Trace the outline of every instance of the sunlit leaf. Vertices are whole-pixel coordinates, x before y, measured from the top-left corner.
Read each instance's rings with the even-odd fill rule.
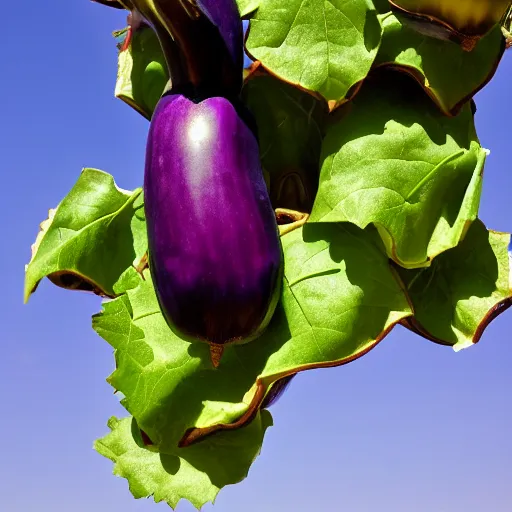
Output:
[[[249,35],[246,44],[249,54],[255,59],[259,60],[266,69],[280,78],[326,99],[332,108],[341,103],[349,96],[353,87],[366,77],[375,58],[380,41],[382,29],[373,4],[368,0],[361,0],[349,2],[342,0],[334,0],[327,2],[323,0],[260,0],[259,7],[250,19]]]
[[[459,44],[449,41],[444,41],[421,34],[401,22],[401,16],[389,14],[383,17],[384,36],[376,61],[376,66],[386,66],[399,68],[413,76],[445,113],[457,113],[464,104],[492,78],[505,49],[505,42],[499,25],[476,44],[474,51],[468,52],[463,50]]]
[[[118,59],[118,70],[115,91],[115,96],[128,104],[149,120],[169,80],[167,65],[157,36],[153,29],[143,24],[135,30],[129,29],[116,33],[117,38],[121,37],[120,49]]]
[[[405,268],[427,267],[433,258],[445,251],[456,246],[477,214],[481,191],[483,167],[487,152],[481,148],[475,133],[472,108],[468,103],[457,117],[445,117],[411,78],[395,72],[374,74],[350,104],[342,108],[329,127],[323,146],[320,186],[311,217],[311,222],[351,222],[363,228],[370,224],[376,225],[384,242],[388,256]]]
[[[488,231],[479,220],[472,224],[462,244],[434,259],[431,267],[426,269],[412,270],[396,269],[402,278],[415,310],[414,318],[406,319],[405,325],[428,338],[442,344],[452,345],[457,350],[470,346],[478,342],[489,323],[512,304],[512,287],[509,252],[510,234]]]
[[[245,477],[249,466],[259,453],[263,434],[268,427],[272,425],[272,419],[268,411],[262,411],[248,426],[228,435],[221,432],[193,446],[176,450],[177,455],[160,454],[151,447],[145,446],[144,440],[136,423],[132,418],[119,419],[112,417],[107,424],[112,431],[103,438],[95,442],[95,449],[101,454],[114,462],[114,474],[127,479],[131,491],[135,498],[144,498],[153,497],[156,503],[164,501],[174,509],[182,498],[187,500],[199,510],[205,503],[214,501],[220,489],[230,483],[235,483]]]
[[[132,264],[140,259],[146,250],[147,246],[141,188],[131,192],[118,189],[111,175],[94,169],[85,169],[70,192],[51,214],[49,219],[42,224],[42,229],[33,248],[32,259],[26,268],[25,283],[25,301],[36,288],[41,279],[48,276],[53,283],[66,288],[93,291],[101,295],[110,296],[116,295],[114,289],[121,276]]]
[[[96,316],[93,323],[95,330],[115,348],[117,368],[109,379],[110,383],[125,396],[123,404],[162,453],[172,453],[178,443],[187,444],[213,431],[240,427],[253,417],[270,385],[281,377],[312,368],[341,365],[361,357],[376,345],[398,321],[410,315],[409,305],[388,264],[386,256],[379,247],[380,241],[374,232],[365,232],[351,225],[307,225],[282,237],[285,256],[285,279],[282,300],[267,331],[259,338],[247,344],[227,347],[218,368],[214,369],[211,362],[208,345],[201,343],[189,344],[175,335],[168,327],[160,311],[148,272],[144,283],[121,297],[104,305],[104,312]]]

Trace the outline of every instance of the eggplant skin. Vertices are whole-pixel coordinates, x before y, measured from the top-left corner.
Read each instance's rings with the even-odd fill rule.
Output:
[[[257,140],[231,103],[223,97],[213,97],[196,103],[181,95],[165,95],[159,102],[152,119],[148,138],[144,184],[145,210],[147,222],[150,269],[161,309],[170,327],[186,338],[217,344],[249,341],[259,335],[269,322],[279,298],[282,273],[282,252],[275,217],[262,174]]]
[[[232,60],[233,69],[238,70],[241,77],[244,63],[243,38],[243,27],[238,8],[235,0],[196,0],[197,6],[208,19],[218,32]]]
[[[261,409],[267,409],[274,405],[281,397],[288,387],[290,383],[297,374],[293,374],[282,378],[275,382],[272,386],[262,402]]]
[[[209,96],[237,97],[240,93],[243,83],[243,64],[244,60],[242,20],[235,0],[131,0],[134,7],[150,22],[157,33],[167,60],[170,74],[173,78],[173,83],[188,81],[198,91]]]

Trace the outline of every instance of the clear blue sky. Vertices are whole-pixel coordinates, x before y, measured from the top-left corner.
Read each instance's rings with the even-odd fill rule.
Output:
[[[111,348],[92,331],[89,317],[100,309],[100,300],[92,295],[62,291],[45,281],[26,307],[22,305],[23,273],[39,223],[74,184],[83,166],[97,167],[113,174],[121,188],[132,188],[141,185],[147,122],[113,96],[116,68],[116,48],[110,32],[125,25],[125,14],[82,0],[6,2],[2,10],[0,89],[0,170],[4,189],[2,264],[0,387],[0,511],[5,512],[125,512],[167,510],[167,506],[132,499],[125,480],[111,476],[112,464],[92,450],[92,441],[106,433],[107,418],[124,414],[105,379],[114,365]],[[365,512],[510,512],[512,506],[512,343],[510,339],[512,315],[510,311],[493,323],[478,346],[458,354],[398,329],[370,354],[347,367],[303,373],[273,410],[276,426],[269,430],[262,454],[244,483],[222,490],[215,507],[207,506],[205,511],[232,512],[332,511]],[[486,170],[481,217],[492,229],[511,231],[512,149],[511,49],[492,84],[478,96],[477,124],[483,145],[492,150]],[[177,510],[189,512],[193,508],[182,503]]]

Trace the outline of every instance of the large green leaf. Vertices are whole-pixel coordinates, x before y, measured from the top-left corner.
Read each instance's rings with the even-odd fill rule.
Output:
[[[282,238],[285,257],[285,276],[282,300],[267,331],[251,344],[227,346],[218,369],[214,369],[210,361],[209,347],[202,343],[189,344],[176,336],[168,327],[160,311],[148,272],[144,282],[121,297],[105,304],[103,313],[96,316],[93,322],[95,330],[115,348],[117,368],[109,379],[110,383],[125,396],[123,404],[161,452],[173,454],[179,442],[185,445],[219,429],[231,429],[243,425],[253,417],[270,386],[281,377],[312,368],[341,365],[362,356],[375,346],[396,323],[411,314],[408,303],[388,264],[386,256],[378,246],[381,242],[374,231],[365,232],[350,224],[317,224],[294,230]]]
[[[426,91],[445,113],[457,113],[466,101],[482,88],[494,75],[505,48],[505,41],[499,25],[478,42],[473,51],[469,52],[463,50],[459,44],[426,36],[402,23],[402,16],[389,13],[383,16],[384,35],[376,60],[376,65],[396,67],[410,74],[424,87]]]
[[[140,188],[132,192],[118,189],[111,175],[94,169],[85,169],[70,192],[55,210],[51,210],[49,219],[41,224],[41,230],[32,249],[32,259],[26,267],[25,284],[25,298],[26,302],[43,277],[49,277],[54,284],[70,289],[80,289],[92,291],[104,296],[114,296],[116,284],[125,270],[141,258],[147,247],[144,212]]]
[[[286,208],[302,211],[311,211],[314,198],[318,187],[319,161],[323,136],[323,126],[327,112],[326,105],[310,95],[265,73],[257,73],[246,82],[243,91],[243,100],[253,113],[258,126],[260,151],[263,167],[269,173],[270,197],[275,208]]]
[[[248,38],[246,42],[247,51],[255,59],[259,60],[266,69],[280,78],[325,98],[332,108],[341,103],[348,97],[355,85],[366,77],[376,56],[381,37],[382,30],[373,4],[368,0],[349,1],[343,0],[260,0],[258,8],[251,18]]]
[[[430,268],[415,270],[397,269],[404,283],[415,310],[414,318],[406,319],[405,324],[414,331],[436,342],[453,346],[457,350],[468,347],[478,342],[489,322],[512,304],[512,277],[508,250],[511,238],[510,234],[488,231],[480,221],[475,221],[460,245],[435,259]]]
[[[136,423],[132,418],[118,419],[114,417],[109,420],[108,425],[111,430],[109,434],[95,443],[95,449],[101,454],[114,462],[114,474],[127,479],[131,491],[135,498],[153,497],[156,502],[165,502],[174,509],[181,499],[186,499],[198,509],[208,502],[213,502],[220,489],[226,485],[238,482],[246,476],[249,466],[259,453],[264,432],[272,423],[272,419],[268,411],[262,411],[248,426],[231,433],[218,433],[193,446],[177,450],[177,455],[160,454],[151,447],[145,446],[144,440]]]
[[[167,65],[157,36],[153,29],[144,24],[135,30],[127,28],[114,34],[119,41],[118,71],[115,92],[115,96],[128,104],[149,120],[169,80]]]
[[[354,100],[335,116],[324,141],[319,189],[311,217],[311,222],[351,222],[363,228],[372,223],[377,227],[385,244],[388,256],[407,269],[428,266],[434,257],[458,244],[471,221],[476,218],[480,198],[483,167],[487,152],[481,148],[475,135],[472,108],[468,103],[457,117],[449,118],[442,114],[411,78],[395,72],[374,74],[365,84]]]

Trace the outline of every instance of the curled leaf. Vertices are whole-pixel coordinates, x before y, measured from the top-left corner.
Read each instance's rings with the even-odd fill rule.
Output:
[[[416,31],[409,27],[400,14],[387,14],[383,20],[384,34],[375,65],[395,68],[413,76],[446,114],[456,115],[468,100],[491,80],[503,55],[505,44],[500,27],[496,26],[493,30],[478,42],[472,52],[465,52],[458,44],[433,38]]]
[[[115,91],[115,96],[129,105],[145,117],[150,120],[153,112],[169,81],[169,75],[166,62],[157,36],[153,29],[146,24],[142,24],[138,29],[131,28],[115,33],[116,38],[121,40],[118,61],[118,70]]]
[[[488,231],[480,220],[473,223],[463,241],[455,248],[444,253],[434,260],[430,268],[414,270],[396,269],[402,279],[415,311],[414,316],[404,320],[404,325],[421,335],[438,343],[452,346],[457,350],[471,346],[479,341],[485,329],[492,320],[512,305],[511,269],[508,249],[511,238],[510,234]]]
[[[450,118],[443,115],[417,85],[408,77],[395,72],[377,73],[367,81],[358,96],[334,117],[323,144],[320,186],[309,222],[351,222],[363,228],[372,223],[379,231],[389,257],[405,268],[427,267],[435,256],[458,245],[469,225],[476,217],[480,199],[483,168],[487,153],[479,144],[474,127],[473,113],[469,104],[465,105],[458,116]]]
[[[32,249],[32,257],[25,271],[25,302],[36,288],[41,279],[48,277],[54,284],[69,289],[92,291],[100,295],[112,297],[116,295],[114,288],[123,273],[143,254],[147,247],[141,189],[130,192],[119,189],[110,175],[94,169],[85,169],[71,191],[51,214],[49,219],[42,224],[42,228]]]

